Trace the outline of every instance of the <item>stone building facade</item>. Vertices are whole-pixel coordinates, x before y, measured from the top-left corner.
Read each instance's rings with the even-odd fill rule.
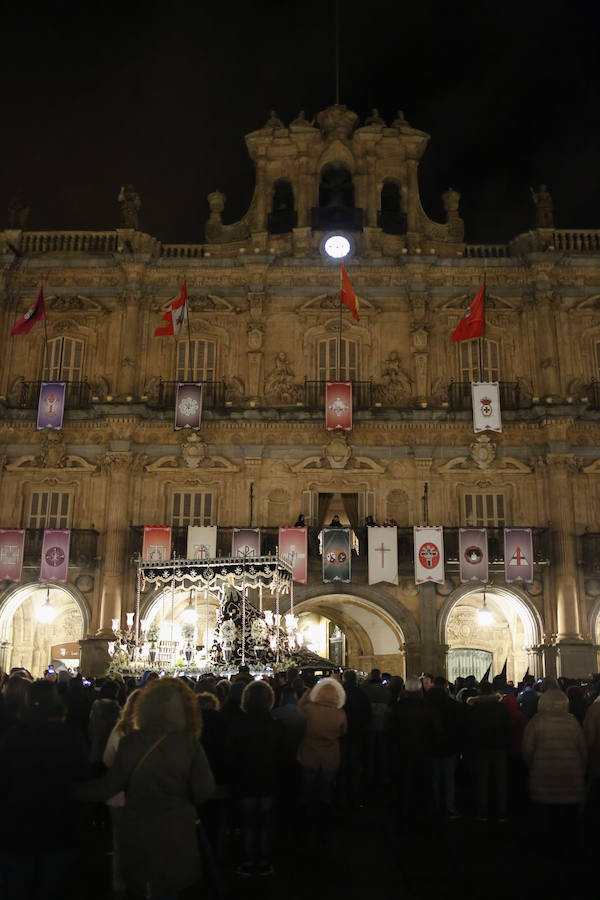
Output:
[[[598,669],[600,582],[600,231],[555,228],[548,217],[507,245],[466,245],[457,190],[444,192],[445,223],[431,222],[419,201],[418,165],[429,136],[409,126],[401,113],[389,127],[375,112],[363,125],[352,111],[336,105],[308,121],[303,112],[286,128],[276,115],[245,139],[256,168],[256,187],[249,210],[240,222],[223,224],[226,199],[219,191],[209,195],[210,215],[204,244],[167,244],[131,225],[109,231],[5,231],[0,233],[1,355],[0,362],[0,476],[3,528],[27,528],[23,582],[0,587],[0,664],[44,668],[50,645],[81,640],[83,669],[102,672],[112,621],[134,608],[142,525],[173,525],[176,538],[188,524],[217,524],[224,554],[231,527],[257,525],[274,548],[277,525],[291,525],[302,510],[311,529],[308,586],[295,586],[296,612],[343,646],[341,662],[366,670],[375,665],[396,674],[460,670],[449,661],[484,659],[516,680],[528,671],[583,676]],[[351,511],[363,552],[365,515],[394,518],[398,524],[400,583],[369,585],[364,552],[354,560],[351,584],[323,584],[316,535],[326,516]],[[496,622],[487,631],[476,622],[483,591],[459,582],[456,548],[459,525],[487,525],[496,544],[486,596]],[[61,610],[48,635],[34,618],[48,586],[39,582],[39,554],[43,527],[71,527],[72,551],[68,585],[52,586],[50,598]],[[412,559],[412,528],[426,517],[446,529],[446,584],[415,586]],[[506,525],[534,528],[535,580],[529,586],[504,583],[500,530]],[[498,434],[473,434],[469,381],[493,380],[501,383],[503,431]],[[325,430],[323,382],[337,376],[354,382],[354,426],[348,435]],[[204,383],[205,409],[198,434],[172,427],[175,382],[198,379]],[[360,300],[360,321],[339,314],[339,264],[324,253],[324,239],[333,232],[346,234],[352,247],[344,264]],[[67,381],[67,412],[60,433],[34,430],[40,380]],[[480,355],[476,341],[453,344],[449,337],[486,274],[488,332]],[[154,339],[153,332],[186,278],[190,302],[190,335]],[[48,315],[27,337],[9,337],[10,329],[35,298],[43,278]],[[142,613],[157,615],[165,597],[142,594]],[[186,598],[171,598],[176,618]]]

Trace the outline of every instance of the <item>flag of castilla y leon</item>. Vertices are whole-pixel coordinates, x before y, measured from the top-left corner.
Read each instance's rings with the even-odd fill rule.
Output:
[[[184,322],[188,317],[188,308],[187,283],[184,281],[179,295],[171,304],[169,308],[162,318],[166,324],[156,328],[154,332],[154,337],[158,336],[179,335]]]
[[[37,321],[41,321],[46,319],[46,312],[44,294],[44,288],[42,283],[33,307],[29,309],[21,319],[15,324],[11,330],[11,336],[20,335],[27,335]]]
[[[460,321],[451,338],[453,342],[468,340],[484,336],[486,332],[485,321],[485,281],[484,281]]]
[[[359,321],[358,308],[359,310],[359,302],[355,292],[351,284],[342,261],[341,263],[340,276],[340,301],[349,308],[354,319]]]

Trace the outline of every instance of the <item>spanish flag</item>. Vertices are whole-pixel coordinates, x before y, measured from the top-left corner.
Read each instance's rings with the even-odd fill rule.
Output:
[[[349,308],[354,319],[359,321],[358,308],[359,310],[359,301],[351,284],[342,261],[341,263],[340,278],[340,301]]]

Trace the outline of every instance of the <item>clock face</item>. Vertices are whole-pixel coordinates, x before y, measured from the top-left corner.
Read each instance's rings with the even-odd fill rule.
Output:
[[[347,256],[350,251],[350,241],[343,235],[332,235],[325,241],[324,246],[325,251],[330,258],[341,259]]]

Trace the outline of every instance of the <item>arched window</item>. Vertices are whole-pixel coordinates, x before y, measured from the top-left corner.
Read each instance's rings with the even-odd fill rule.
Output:
[[[351,171],[346,167],[339,164],[328,164],[322,168],[319,187],[319,206],[312,209],[312,228],[320,230],[325,230],[337,228],[352,230],[362,230],[362,211],[355,208],[354,188]]]
[[[268,231],[272,234],[277,234],[286,233],[292,230],[297,224],[297,214],[294,208],[294,194],[291,182],[287,179],[282,178],[277,180],[273,186],[272,202],[271,211],[268,218]]]
[[[405,234],[407,229],[406,213],[402,212],[402,197],[400,184],[394,180],[386,179],[383,184],[381,192],[380,201],[381,206],[378,218],[378,223],[384,232],[394,234]]]

